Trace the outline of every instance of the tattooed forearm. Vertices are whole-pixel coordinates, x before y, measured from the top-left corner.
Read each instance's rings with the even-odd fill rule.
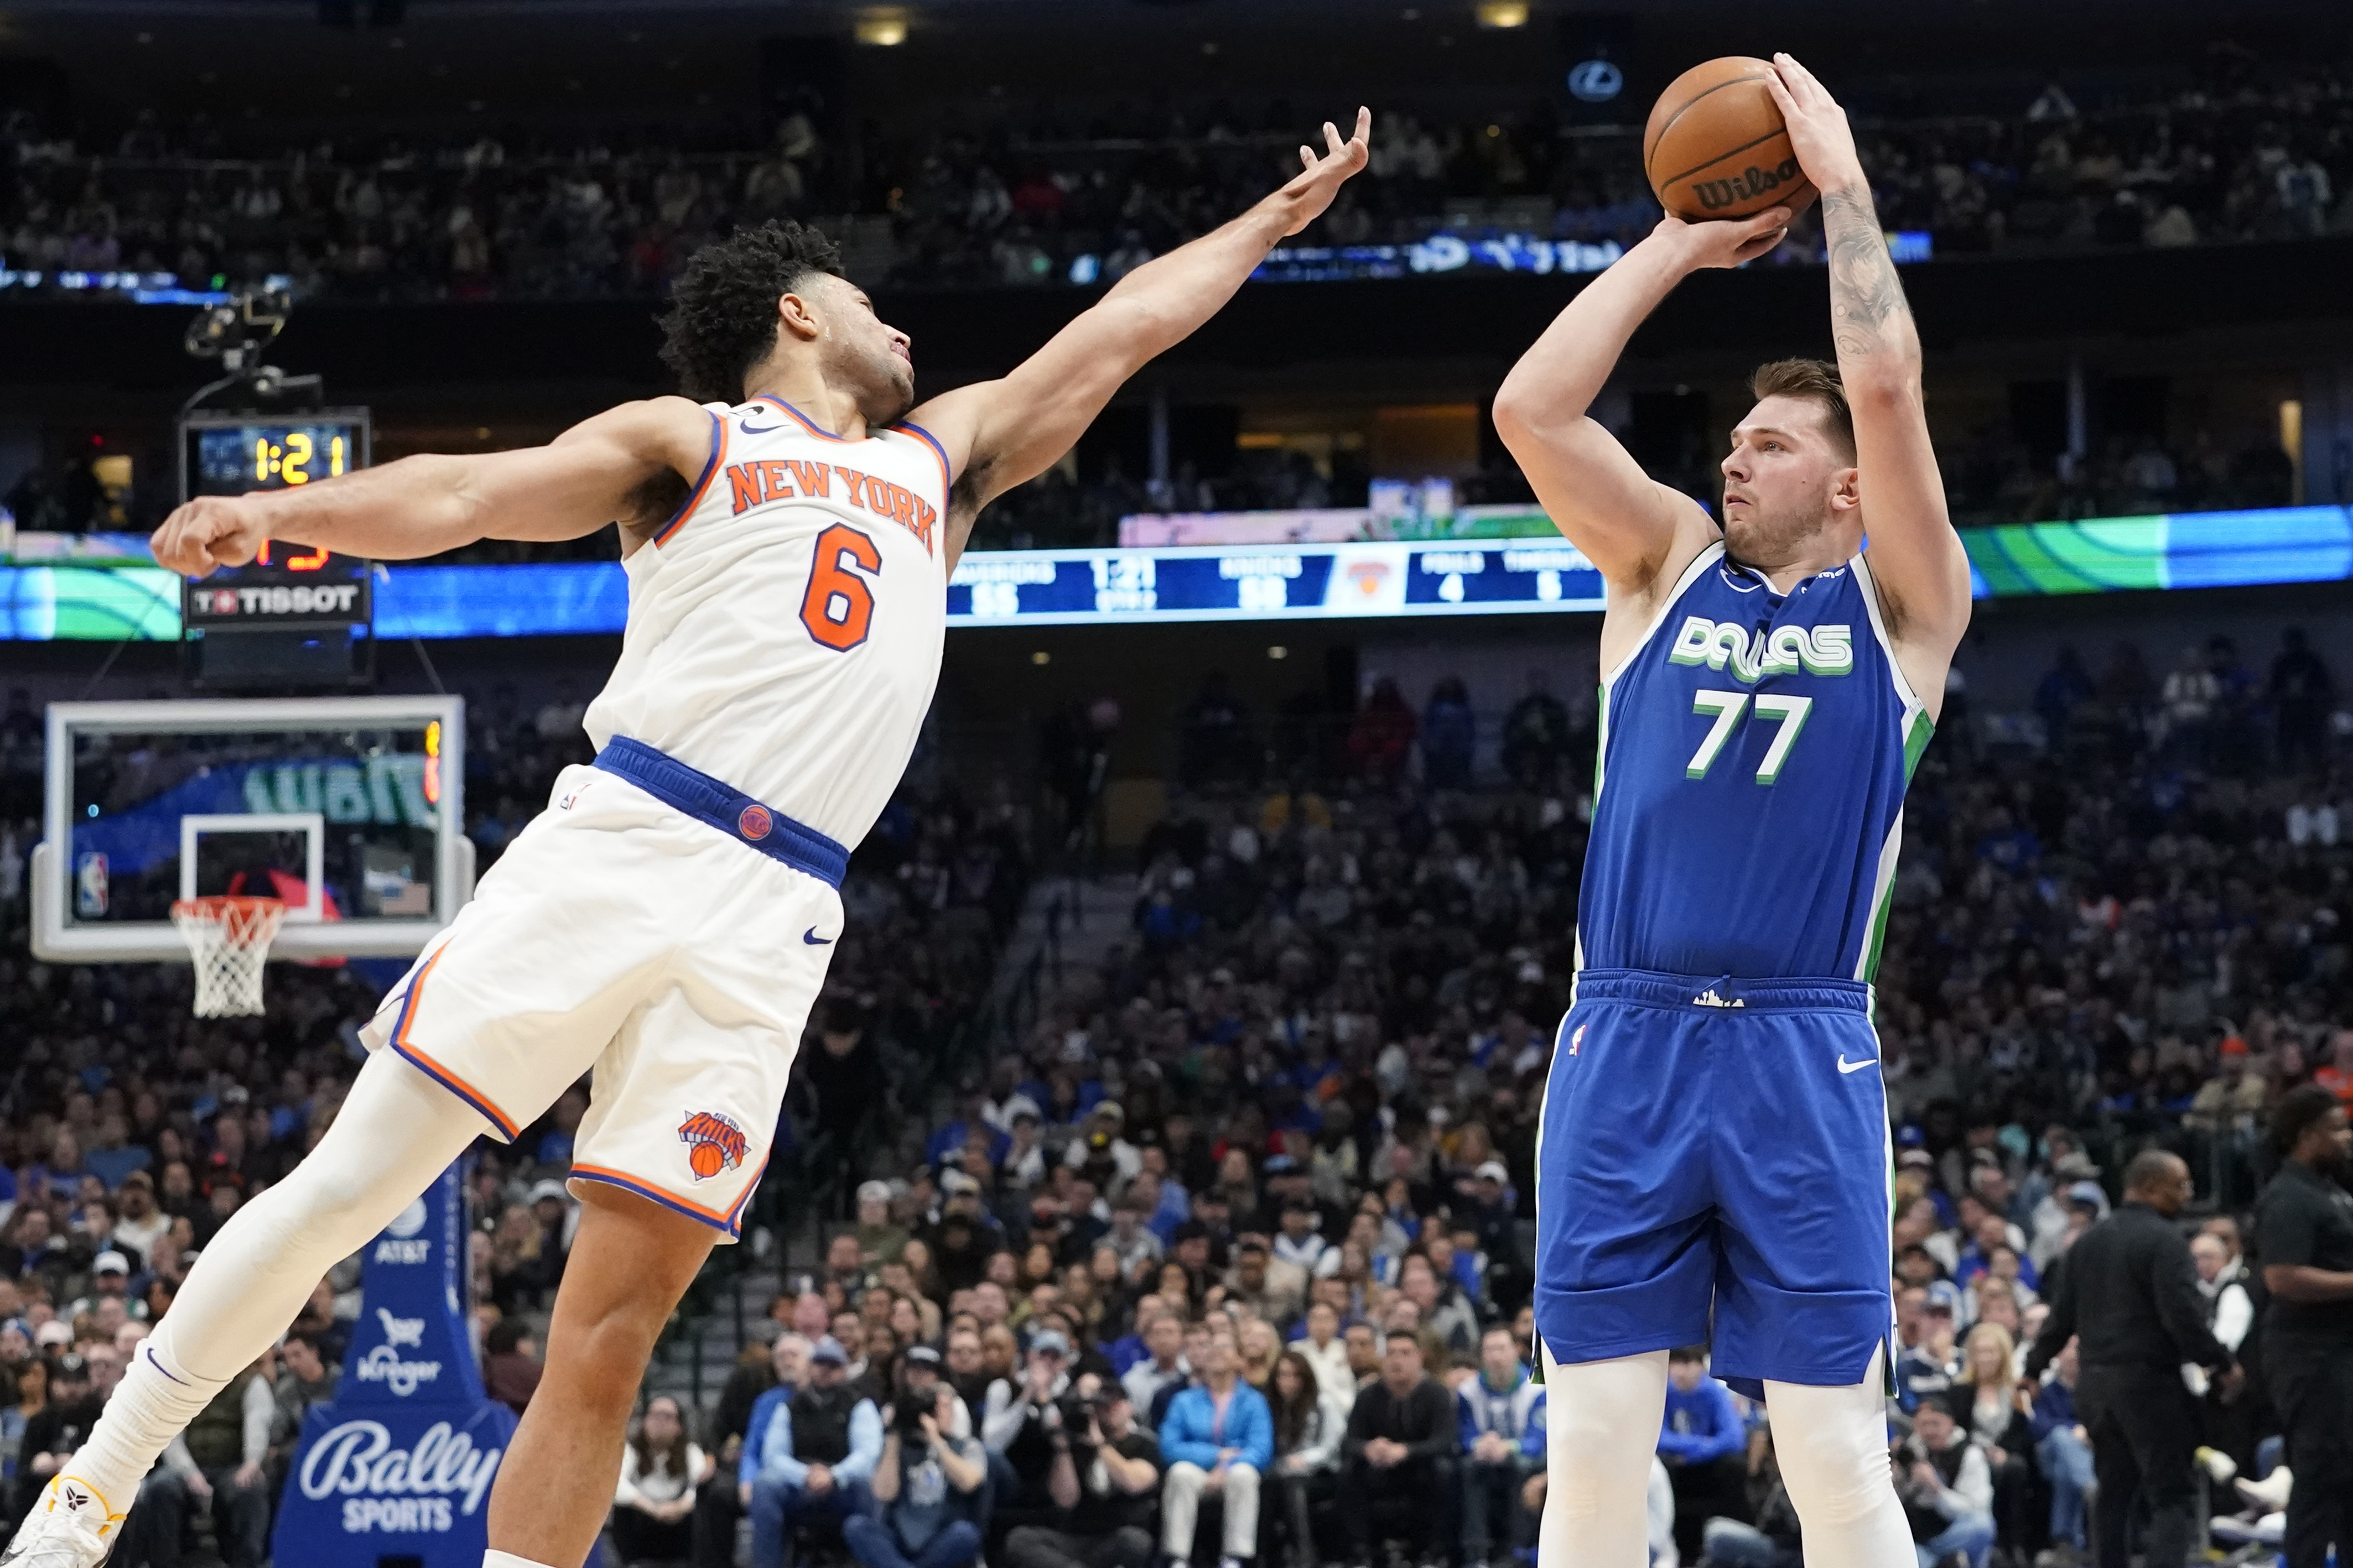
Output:
[[[1903,288],[1886,247],[1867,185],[1852,185],[1822,193],[1822,220],[1831,277],[1834,340],[1841,360],[1894,354],[1916,357],[1917,341]]]

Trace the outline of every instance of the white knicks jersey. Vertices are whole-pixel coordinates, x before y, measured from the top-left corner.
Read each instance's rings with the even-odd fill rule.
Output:
[[[607,686],[586,713],[585,727],[600,752],[617,735],[655,748],[854,849],[898,786],[934,695],[944,644],[948,469],[944,451],[930,434],[902,425],[853,442],[827,433],[783,401],[764,395],[735,407],[711,404],[712,455],[680,512],[625,560],[630,598],[622,651]]]

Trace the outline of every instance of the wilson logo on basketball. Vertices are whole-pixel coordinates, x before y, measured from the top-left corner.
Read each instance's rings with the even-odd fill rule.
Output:
[[[748,1143],[744,1130],[727,1116],[712,1112],[691,1113],[679,1131],[681,1141],[689,1146],[689,1164],[695,1179],[700,1182],[742,1165]]]
[[[756,840],[764,838],[771,832],[773,824],[770,813],[762,805],[753,805],[745,807],[738,817],[739,831],[748,839]]]
[[[1690,188],[1705,210],[1714,211],[1743,203],[1800,179],[1799,162],[1793,155],[1771,169],[1753,165],[1727,178],[1694,181]]]

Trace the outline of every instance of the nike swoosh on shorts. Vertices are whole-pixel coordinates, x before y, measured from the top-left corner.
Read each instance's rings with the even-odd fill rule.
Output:
[[[834,939],[818,937],[813,926],[806,931],[803,939],[805,943],[812,945],[822,945],[830,944]]]
[[[1851,1074],[1862,1068],[1876,1064],[1880,1058],[1864,1058],[1855,1061],[1849,1061],[1841,1054],[1838,1060],[1838,1070],[1842,1074]]]

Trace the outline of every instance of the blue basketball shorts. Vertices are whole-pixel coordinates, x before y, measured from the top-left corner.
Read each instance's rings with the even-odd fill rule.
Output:
[[[1557,1363],[1575,1363],[1711,1342],[1715,1374],[1756,1395],[1766,1379],[1820,1386],[1859,1384],[1891,1333],[1891,1143],[1868,985],[1848,980],[1734,980],[1627,970],[1584,970],[1557,1037],[1541,1115],[1536,1167],[1536,1328]]]

